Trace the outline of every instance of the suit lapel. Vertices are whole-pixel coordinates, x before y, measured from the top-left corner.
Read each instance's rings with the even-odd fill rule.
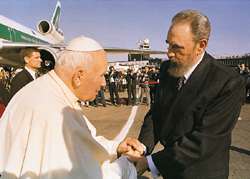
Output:
[[[29,81],[33,81],[34,80],[31,74],[24,68],[23,70],[25,75]]]
[[[191,105],[193,100],[197,98],[199,91],[200,90],[209,70],[209,62],[210,64],[209,58],[210,60],[209,55],[205,53],[204,57],[200,63],[193,72],[190,77],[187,81],[186,83],[180,90],[177,94],[175,99],[168,113],[166,120],[167,121],[164,125],[162,132],[162,135],[166,137],[170,134],[175,130],[177,125],[184,119],[186,111],[188,110]]]

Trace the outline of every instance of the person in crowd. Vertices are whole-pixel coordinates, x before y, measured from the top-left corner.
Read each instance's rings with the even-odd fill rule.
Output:
[[[6,79],[5,72],[2,68],[0,71],[0,100],[1,106],[1,110],[0,114],[2,111],[2,114],[4,110],[8,103],[9,97],[9,90],[8,92],[6,85],[7,85],[6,83]]]
[[[122,88],[121,92],[124,92],[127,88],[127,79],[126,81],[127,72],[123,71],[121,76],[122,84]]]
[[[127,72],[126,79],[127,83],[127,87],[128,101],[128,105],[135,105],[136,103],[136,74],[133,69],[128,69]]]
[[[134,81],[136,85],[136,104],[140,104],[141,89],[140,84],[141,69],[140,68],[135,71],[135,76]]]
[[[109,90],[111,103],[114,105],[120,105],[120,100],[118,92],[118,81],[119,77],[118,73],[113,66],[110,66],[109,71],[110,69],[109,74]]]
[[[140,76],[140,85],[141,89],[140,102],[142,104],[144,100],[144,96],[146,99],[146,103],[149,107],[150,103],[150,94],[149,81],[148,68],[146,65],[144,68],[143,66],[142,72]]]
[[[154,102],[154,98],[156,90],[156,87],[159,81],[158,82],[159,78],[159,74],[156,69],[155,67],[151,67],[151,68],[148,74],[149,78],[149,82],[150,94],[150,98],[151,106]]]
[[[98,107],[99,102],[100,103],[104,106],[102,107],[106,107],[106,102],[104,92],[104,86],[101,86],[101,87],[97,94],[95,99],[92,101],[90,103],[91,106]]]
[[[96,136],[96,129],[84,115],[80,106],[80,101],[90,101],[94,99],[101,86],[105,86],[105,81],[104,76],[107,66],[106,53],[99,43],[92,39],[81,36],[70,41],[64,50],[60,53],[54,69],[18,91],[16,95],[10,101],[0,121],[0,175],[4,178],[24,178],[35,179],[39,178],[58,179],[108,179],[112,178],[121,179],[137,179],[136,169],[133,164],[128,161],[126,157],[122,156],[116,160],[117,153],[120,157],[122,153],[140,156],[143,152],[141,144],[133,139],[127,139],[123,141],[109,140],[101,136]]]
[[[20,54],[23,59],[24,59],[25,65],[22,71],[16,74],[12,80],[11,79],[10,92],[10,99],[23,87],[27,84],[36,79],[36,74],[41,66],[42,59],[41,58],[40,53],[38,49],[29,47],[30,48],[26,48],[22,49]]]
[[[106,107],[106,101],[104,91],[105,87],[103,86],[102,85],[98,93],[99,101],[103,106],[104,107]]]
[[[117,71],[118,74],[117,83],[118,92],[123,92],[124,91],[123,88],[123,82],[122,84],[123,80],[122,81],[123,77],[123,72],[121,71]]]
[[[142,174],[147,168],[155,176],[161,175],[165,178],[170,179],[192,179],[196,178],[205,179],[227,179],[229,174],[229,152],[231,141],[232,131],[236,124],[244,97],[245,84],[244,81],[236,71],[229,67],[220,64],[210,55],[206,51],[210,34],[211,28],[208,17],[195,10],[183,10],[174,16],[167,34],[167,39],[168,49],[167,53],[169,60],[162,63],[160,71],[160,82],[156,90],[155,101],[148,113],[146,115],[139,136],[139,141],[146,145],[145,156],[131,158],[136,164],[138,174]],[[153,153],[152,152],[158,141],[163,145],[163,149]]]

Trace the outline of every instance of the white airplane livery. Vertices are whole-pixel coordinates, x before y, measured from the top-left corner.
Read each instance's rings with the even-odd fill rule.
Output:
[[[14,66],[22,66],[24,63],[19,54],[21,49],[27,47],[35,47],[39,48],[41,53],[41,57],[43,60],[43,68],[53,68],[57,55],[56,57],[57,52],[65,47],[64,36],[62,31],[59,27],[60,16],[61,12],[61,4],[58,0],[53,15],[50,21],[44,20],[40,21],[37,26],[37,31],[33,30],[18,23],[1,15],[0,16],[0,64],[6,64]],[[105,51],[109,53],[130,53],[153,54],[165,54],[165,51],[160,51],[140,48],[138,49],[114,48],[104,48]]]

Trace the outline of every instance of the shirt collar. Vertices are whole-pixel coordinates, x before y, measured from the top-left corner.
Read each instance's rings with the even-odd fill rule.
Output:
[[[28,71],[33,78],[34,79],[36,79],[36,75],[34,74],[37,73],[33,70],[25,66],[24,68]]]
[[[49,72],[49,76],[59,85],[62,90],[64,94],[65,96],[66,94],[67,99],[73,104],[78,104],[78,99],[75,95],[69,88],[66,84],[65,86],[65,84],[55,72],[56,71],[52,70]]]
[[[200,59],[184,74],[185,79],[185,83],[187,81],[195,69],[201,61],[203,59],[205,52],[202,53],[204,54],[202,54]]]

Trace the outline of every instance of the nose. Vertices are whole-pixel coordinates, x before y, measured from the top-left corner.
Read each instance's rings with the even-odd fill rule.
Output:
[[[167,55],[169,59],[173,58],[175,55],[176,54],[169,49],[167,49]]]

